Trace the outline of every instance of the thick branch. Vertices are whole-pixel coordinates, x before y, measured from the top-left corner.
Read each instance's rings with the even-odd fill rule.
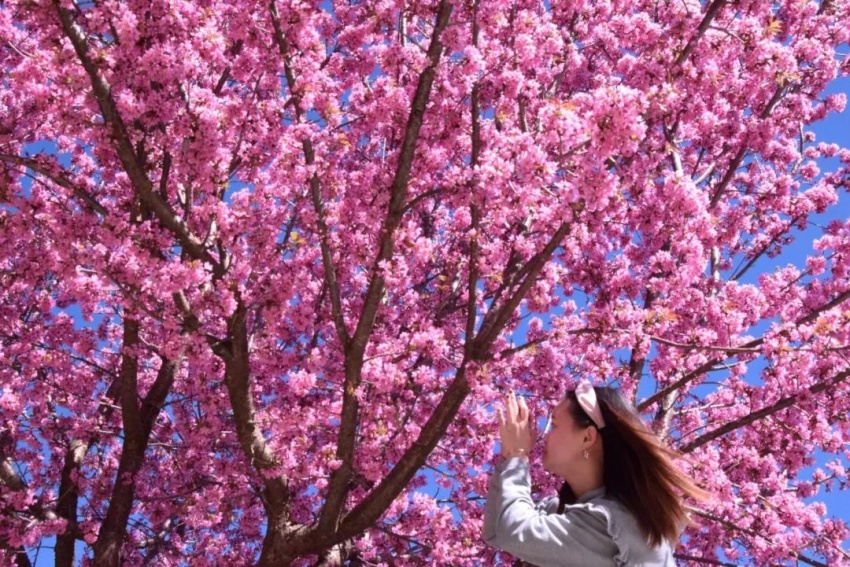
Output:
[[[338,537],[340,541],[355,536],[375,523],[391,503],[398,497],[427,459],[447,430],[470,390],[466,375],[466,368],[462,366],[426,424],[422,426],[419,436],[387,475],[343,520],[339,528]]]
[[[55,567],[73,567],[75,556],[75,546],[78,533],[77,520],[77,511],[79,495],[78,485],[75,479],[89,446],[86,442],[80,439],[75,439],[70,442],[66,452],[61,476],[58,501],[56,507],[57,515],[66,520],[67,524],[63,533],[57,535],[55,551]]]
[[[138,357],[135,351],[139,343],[140,327],[139,322],[125,313],[122,346],[122,353],[120,371],[122,388],[119,396],[122,413],[122,417],[125,441],[124,445],[125,449],[130,444],[139,443],[143,436],[143,431],[138,402]]]
[[[341,297],[329,239],[329,234],[318,175],[314,172],[309,181],[312,202],[317,216],[317,226],[319,234],[324,275],[330,293],[332,314],[335,327],[343,347],[347,348],[350,338],[346,327],[341,304]],[[288,43],[282,28],[275,0],[271,0],[270,12],[274,33],[275,42],[284,61],[284,69],[287,83],[292,94],[297,120],[301,120],[304,110],[301,106],[301,95],[295,87],[296,79],[291,63]],[[304,139],[302,143],[306,164],[311,167],[315,162],[315,154],[311,139]]]
[[[781,399],[769,406],[732,421],[697,438],[680,448],[681,453],[688,453],[718,438],[790,407],[794,405],[803,393],[799,392]],[[844,381],[850,376],[850,371],[845,371],[840,373],[831,380],[820,382],[806,389],[807,394],[815,395]]]
[[[402,143],[396,172],[391,186],[388,212],[382,228],[379,252],[371,271],[370,281],[360,318],[354,334],[346,347],[345,374],[341,420],[336,455],[342,464],[331,475],[325,504],[320,517],[320,525],[323,529],[332,528],[337,524],[348,491],[358,423],[359,403],[355,394],[360,382],[364,353],[373,329],[385,284],[381,265],[392,258],[394,249],[394,234],[403,216],[409,179],[416,147],[432,85],[443,49],[440,36],[448,23],[453,6],[446,0],[441,0],[428,52],[428,64],[420,75]]]
[[[263,503],[268,515],[268,524],[259,565],[273,565],[284,564],[280,548],[289,520],[288,506],[289,500],[288,480],[282,476],[273,474],[268,470],[279,464],[273,452],[265,440],[262,433],[255,420],[256,412],[250,386],[249,342],[247,328],[247,309],[240,302],[236,310],[228,321],[228,340],[213,350],[225,363],[225,383],[234,417],[238,440],[245,454],[263,479],[264,489]]]
[[[170,360],[164,359],[162,362],[156,379],[150,388],[141,405],[140,416],[145,435],[149,435],[161,410],[164,405],[173,385],[180,363],[180,359],[176,360]]]
[[[714,358],[707,361],[695,369],[689,372],[672,384],[654,394],[638,404],[637,409],[643,411],[652,404],[663,398],[670,393],[680,389],[687,385],[692,380],[710,370],[717,364],[723,361],[723,358]],[[807,324],[813,321],[822,313],[839,305],[850,298],[850,290],[847,290],[819,308],[813,310],[805,316],[795,322],[796,325],[802,325]],[[749,342],[734,348],[743,349],[750,349],[760,346],[765,340],[763,337]]]
[[[237,435],[244,451],[251,460],[254,467],[260,470],[275,466],[276,460],[272,451],[268,446],[255,422],[256,409],[250,391],[250,372],[248,354],[247,309],[240,304],[228,321],[228,340],[215,349],[216,354],[225,362],[225,384],[228,390],[236,424]]]
[[[77,484],[74,478],[94,440],[75,439],[71,441],[67,450],[60,483],[59,498],[56,509],[58,515],[68,522],[65,532],[57,536],[56,553],[56,566],[70,566],[74,565],[75,543],[79,536],[77,528],[77,509],[79,493]],[[149,436],[153,424],[171,389],[180,362],[164,360],[157,378],[141,406],[140,415],[142,426]],[[124,391],[123,373],[113,374],[102,368],[95,365],[95,369],[113,378],[98,407],[98,413],[104,421],[108,421],[115,407],[113,403],[120,402]],[[173,295],[176,304],[184,314],[184,332],[196,331],[200,324],[197,318],[192,312],[184,294],[181,290]]]
[[[709,27],[720,11],[726,4],[728,0],[714,0],[709,7],[704,16],[698,28],[696,33],[688,42],[683,50],[676,59],[673,66],[675,67],[686,61],[701,38]]]
[[[28,168],[50,180],[54,183],[70,191],[79,198],[92,210],[103,217],[108,214],[108,210],[104,207],[91,195],[86,191],[75,185],[67,178],[57,175],[35,159],[5,154],[0,154],[0,161]]]
[[[121,457],[109,505],[95,547],[95,567],[117,566],[122,562],[121,551],[129,518],[135,498],[135,477],[144,463],[144,457],[156,419],[172,388],[180,360],[162,360],[157,376],[140,406],[138,402],[138,360],[132,349],[139,341],[139,327],[136,321],[125,317],[124,349],[121,368],[122,380],[121,402],[124,436]],[[80,460],[85,450],[81,449]],[[130,353],[126,350],[129,345]]]
[[[121,457],[107,512],[101,525],[97,540],[94,546],[94,567],[117,567],[121,562],[121,550],[134,497],[133,478],[141,467],[146,441],[143,431],[137,400],[138,394],[138,359],[135,350],[139,343],[139,322],[125,314],[122,347],[120,400],[121,404],[124,435]]]
[[[352,510],[342,520],[336,532],[315,528],[299,542],[299,552],[314,552],[334,545],[358,534],[373,524],[409,483],[418,470],[423,466],[438,442],[444,435],[470,390],[466,374],[469,360],[465,358],[455,377],[417,438],[393,468],[371,492]],[[515,293],[502,307],[509,315],[524,297],[546,263],[569,230],[568,225],[563,224],[543,250],[531,259],[524,280]],[[488,339],[479,333],[475,341],[474,356],[481,357],[489,347]],[[508,318],[496,318],[489,328],[489,332],[501,330]]]
[[[52,0],[62,26],[64,33],[73,46],[77,56],[89,77],[93,92],[105,122],[109,127],[116,146],[116,152],[141,202],[155,214],[162,225],[173,233],[184,250],[193,258],[205,261],[220,270],[219,264],[208,252],[200,239],[191,232],[184,220],[180,219],[171,208],[153,189],[153,185],[136,155],[126,127],[116,105],[110,86],[102,75],[90,55],[84,31],[75,23],[73,13],[61,7],[60,0]]]
[[[337,536],[341,540],[352,536],[372,525],[399,494],[403,491],[415,474],[424,464],[438,442],[444,435],[470,390],[470,386],[466,377],[466,365],[469,361],[465,359],[457,374],[426,424],[422,428],[418,437],[393,468],[374,490],[347,515],[340,526]],[[541,252],[536,255],[529,261],[531,265],[526,278],[515,293],[503,307],[508,314],[518,305],[536,279],[543,267],[568,231],[568,225],[564,224],[556,233]],[[479,333],[475,340],[474,356],[479,357],[484,355],[492,340]],[[490,332],[496,329],[501,330],[504,324],[500,318],[489,328]]]
[[[563,223],[543,249],[530,259],[522,271],[526,272],[524,278],[512,296],[503,304],[487,312],[476,337],[476,359],[484,359],[490,346],[507,323],[513,313],[537,279],[537,277],[563,239],[570,231],[569,223]]]
[[[380,264],[392,258],[394,247],[394,233],[401,222],[414,155],[427,104],[430,97],[432,85],[443,49],[440,36],[448,23],[453,6],[446,0],[441,0],[439,7],[436,22],[427,54],[429,62],[420,75],[401,146],[397,168],[390,189],[390,200],[387,217],[382,228],[379,254],[373,266],[368,290],[362,313],[352,340],[351,349],[353,353],[362,355],[368,342],[383,292],[385,281],[381,273]]]

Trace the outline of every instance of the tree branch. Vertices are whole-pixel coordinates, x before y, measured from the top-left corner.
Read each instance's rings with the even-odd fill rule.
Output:
[[[132,506],[134,493],[133,478],[141,467],[144,449],[146,444],[137,401],[138,393],[138,359],[135,350],[139,343],[139,323],[125,312],[122,345],[120,398],[124,433],[124,441],[119,466],[105,518],[101,524],[97,540],[94,545],[94,567],[117,567],[121,562],[121,551]]]
[[[536,281],[539,274],[563,239],[570,231],[569,223],[563,223],[558,229],[543,249],[530,259],[522,270],[526,275],[512,296],[503,304],[487,312],[476,336],[475,355],[476,360],[486,358],[486,353],[492,343],[507,323],[514,311],[525,297],[529,289]]]
[[[0,447],[0,482],[10,490],[17,492],[25,489],[27,485],[16,469],[12,458],[7,455],[2,447]]]
[[[335,537],[343,539],[354,536],[374,523],[391,503],[404,489],[416,473],[423,465],[449,426],[470,390],[466,375],[469,359],[465,358],[455,377],[417,438],[387,475],[344,519]],[[526,277],[516,292],[502,307],[509,315],[523,298],[543,267],[568,231],[569,225],[563,224],[542,251],[535,255],[529,262],[530,266]],[[493,339],[479,331],[474,342],[473,356],[476,361],[484,356]],[[497,318],[488,329],[489,333],[500,332],[508,318]]]
[[[55,557],[55,564],[61,567],[74,565],[75,555],[75,543],[81,537],[77,525],[77,511],[79,492],[75,477],[87,452],[94,442],[93,438],[87,441],[82,439],[72,439],[66,450],[55,513],[67,522],[65,530],[56,536]],[[108,421],[114,410],[122,392],[122,374],[110,371],[86,359],[68,354],[63,351],[57,351],[67,355],[72,359],[88,365],[98,372],[112,380],[98,405],[97,411],[101,421]],[[38,348],[46,350],[58,350],[44,344],[37,344]],[[0,460],[2,460],[2,448],[0,448]]]
[[[699,41],[720,11],[726,4],[728,0],[714,0],[709,7],[704,16],[698,28],[696,33],[688,42],[683,50],[679,55],[674,62],[673,67],[676,67],[686,61]]]
[[[748,149],[745,143],[739,150],[731,162],[724,176],[720,181],[714,191],[708,208],[713,210],[722,197],[725,190],[734,177],[737,169],[747,154]],[[763,120],[767,118],[783,96],[785,91],[784,87],[779,86],[772,97],[758,117]],[[725,0],[715,0],[715,2],[725,2]]]
[[[791,552],[791,556],[798,560],[800,562],[805,563],[814,567],[830,567],[825,563],[821,562],[801,554],[797,552]]]
[[[780,411],[788,408],[795,404],[803,392],[799,392],[781,399],[769,406],[732,421],[705,434],[682,446],[679,450],[683,453],[688,453],[710,442],[731,432],[763,419]],[[820,382],[806,389],[805,392],[810,395],[815,395],[844,381],[850,376],[850,370],[839,373],[831,380]]]
[[[713,193],[709,206],[709,209],[713,209],[721,199],[724,193],[726,188],[734,177],[738,168],[746,155],[748,150],[745,144],[739,150],[735,156],[731,161],[727,170],[723,177],[719,182]]]
[[[470,202],[471,234],[469,246],[469,268],[467,298],[467,318],[465,331],[464,352],[464,360],[472,360],[475,354],[475,327],[477,311],[477,286],[479,275],[479,245],[480,211],[476,202],[478,185],[478,176],[476,172],[479,165],[481,149],[480,122],[480,84],[477,80],[472,88],[471,99],[471,162],[472,176],[470,182]],[[472,44],[477,49],[480,30],[478,20],[479,6],[480,0],[473,0],[472,29]]]
[[[16,469],[12,458],[6,454],[6,446],[10,445],[14,446],[14,441],[6,430],[5,432],[0,432],[0,484],[5,485],[8,490],[13,491],[17,491],[24,490],[27,486],[25,481]],[[12,547],[6,538],[0,536],[0,548],[9,554],[13,555],[16,567],[32,567],[30,560],[23,546]]]
[[[337,537],[340,541],[355,536],[373,524],[409,483],[415,474],[423,465],[451,423],[470,390],[466,374],[466,367],[462,366],[459,370],[427,422],[423,425],[417,438],[393,468],[371,492],[353,509],[345,517],[340,525]]]
[[[247,328],[247,310],[240,300],[237,308],[228,320],[228,340],[214,347],[214,351],[225,363],[225,383],[234,417],[237,437],[244,452],[253,467],[262,477],[264,498],[263,503],[268,515],[268,523],[259,564],[265,566],[286,564],[287,559],[281,548],[289,525],[289,492],[288,479],[269,470],[279,464],[256,423],[256,412],[250,386],[249,342]]]
[[[760,352],[758,348],[745,347],[702,345],[696,345],[683,343],[679,343],[674,341],[653,335],[647,335],[651,340],[664,345],[686,350],[694,350],[711,351],[729,353],[756,353]]]
[[[116,145],[116,152],[129,179],[141,202],[154,213],[162,225],[174,234],[181,246],[193,258],[207,262],[219,273],[222,269],[218,261],[208,252],[199,238],[191,232],[185,221],[179,218],[170,207],[153,189],[153,185],[136,155],[126,127],[114,101],[111,88],[90,56],[85,33],[76,23],[72,12],[61,7],[60,0],[52,0],[65,34],[73,46],[78,58],[89,77],[93,91],[105,123],[109,126]]]
[[[0,539],[0,549],[3,549],[7,554],[11,554],[14,558],[14,563],[15,567],[32,567],[32,563],[28,556],[24,547],[20,546],[14,548],[8,545],[8,542],[4,539]]]
[[[633,347],[630,351],[629,368],[629,375],[634,383],[634,388],[629,394],[632,401],[636,400],[639,387],[646,361],[646,354],[639,354],[637,347]],[[644,309],[650,310],[656,298],[656,294],[652,291],[648,291],[644,303]]]
[[[717,364],[722,362],[723,358],[714,358],[707,361],[695,369],[689,372],[672,384],[657,392],[638,404],[637,409],[643,411],[652,404],[661,399],[673,391],[678,390],[685,386],[692,380],[710,370]],[[822,313],[839,305],[850,298],[850,289],[837,296],[832,300],[818,308],[813,310],[806,315],[795,322],[796,325],[802,325],[807,324],[813,321]],[[760,346],[766,340],[762,337],[751,341],[735,348],[742,349],[750,349]]]
[[[343,388],[343,400],[336,456],[342,464],[331,474],[325,504],[322,509],[319,524],[321,530],[334,529],[338,524],[341,511],[348,492],[358,423],[359,404],[356,394],[361,378],[364,353],[373,329],[385,284],[381,264],[392,259],[394,248],[394,234],[402,219],[414,155],[433,82],[443,49],[440,36],[448,24],[452,6],[448,0],[441,0],[427,54],[429,63],[421,73],[413,99],[394,177],[390,190],[390,200],[387,214],[381,232],[379,253],[372,268],[363,308],[354,334],[346,346],[345,359],[345,380]]]
[[[0,154],[0,161],[28,168],[52,181],[54,183],[70,191],[84,202],[92,211],[103,216],[108,215],[108,210],[104,207],[91,195],[86,191],[74,184],[66,178],[58,175],[51,171],[36,159],[29,157],[23,157],[5,154]]]
[[[414,155],[431,89],[443,48],[439,37],[447,25],[453,8],[449,0],[441,0],[428,52],[429,63],[421,73],[412,103],[399,155],[399,160],[390,190],[390,200],[387,217],[382,228],[380,248],[379,254],[372,268],[370,282],[362,313],[352,340],[351,349],[353,353],[363,353],[368,342],[383,292],[385,281],[381,273],[380,263],[392,259],[394,247],[394,233],[401,222]]]
[[[60,483],[58,500],[55,512],[67,522],[64,532],[56,536],[55,567],[73,567],[75,556],[75,546],[78,535],[77,514],[79,491],[75,478],[90,444],[80,439],[73,439],[69,444],[66,451]]]
[[[756,253],[748,260],[746,264],[739,269],[730,277],[730,281],[739,281],[765,253],[767,253],[773,245],[777,243],[781,237],[789,231],[800,220],[801,216],[797,216],[790,220],[787,226],[784,230],[778,232],[772,237],[770,241],[763,246],[761,250]]]
[[[769,543],[773,543],[771,539],[758,532],[751,529],[743,528],[732,522],[709,513],[689,506],[687,510],[701,517],[720,524],[728,529],[738,531],[752,537],[760,538]],[[795,558],[799,561],[815,567],[828,567],[827,565],[810,558],[798,552],[791,552],[790,556]]]
[[[556,336],[553,332],[546,335],[523,344],[500,351],[498,354],[499,359],[504,359],[524,350],[540,345],[553,338]],[[600,334],[603,332],[599,329],[591,328],[579,328],[571,330],[560,331],[559,334],[577,335],[590,334]]]
[[[319,234],[324,275],[330,293],[331,301],[332,316],[337,333],[344,349],[347,349],[350,338],[345,322],[341,304],[341,297],[329,239],[329,232],[321,192],[320,181],[317,174],[313,173],[309,181],[311,198],[317,217],[317,226]],[[291,63],[288,43],[282,28],[275,0],[271,0],[270,7],[270,12],[274,33],[274,37],[278,50],[284,61],[284,71],[292,95],[297,121],[301,121],[304,110],[301,106],[301,95],[295,88],[296,79]],[[302,144],[306,164],[311,167],[315,162],[315,154],[311,139],[303,139]]]
[[[676,553],[674,556],[675,558],[687,561],[692,561],[705,564],[711,565],[715,565],[723,567],[738,567],[736,564],[710,559],[683,554]]]
[[[162,359],[157,376],[140,406],[138,402],[138,359],[133,350],[139,343],[139,323],[125,315],[121,370],[122,380],[120,397],[124,430],[124,441],[115,482],[107,511],[94,547],[94,566],[99,567],[116,567],[122,562],[121,551],[130,515],[135,499],[135,477],[144,463],[144,457],[156,419],[173,385],[182,354],[175,360]]]

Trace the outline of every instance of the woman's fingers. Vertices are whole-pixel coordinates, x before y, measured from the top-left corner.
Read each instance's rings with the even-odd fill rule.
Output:
[[[533,448],[535,435],[531,429],[529,408],[525,399],[510,392],[505,396],[503,406],[496,406],[496,416],[499,427],[501,450],[503,454],[512,454],[515,449],[523,449],[528,453]]]
[[[512,392],[506,395],[504,404],[505,408],[505,413],[504,417],[507,422],[519,423],[523,423],[529,420],[530,412],[527,403],[524,398],[520,396],[519,398]]]
[[[524,398],[520,396],[518,406],[518,415],[517,415],[519,423],[524,423],[528,421],[529,415],[529,409]]]
[[[516,400],[515,395],[512,390],[506,397],[505,405],[506,411],[506,415],[507,421],[512,422],[516,421],[516,417],[518,409]]]

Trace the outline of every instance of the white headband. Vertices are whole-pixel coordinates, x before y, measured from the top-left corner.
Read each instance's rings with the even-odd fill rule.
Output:
[[[602,416],[597,397],[594,389],[590,382],[585,379],[578,383],[575,389],[575,394],[579,405],[600,430],[605,427],[605,422]]]

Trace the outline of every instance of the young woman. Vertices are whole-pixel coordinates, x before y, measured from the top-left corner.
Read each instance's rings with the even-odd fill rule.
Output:
[[[528,457],[534,443],[527,404],[512,393],[505,398],[505,411],[497,410],[502,458],[491,479],[485,510],[483,537],[487,543],[537,566],[598,566],[675,567],[673,552],[680,533],[689,520],[680,497],[687,496],[702,500],[710,496],[672,463],[678,454],[665,446],[642,422],[637,412],[616,389],[593,387],[584,380],[555,407],[550,419],[551,428],[544,440],[543,467],[565,481],[558,496],[553,496],[535,505],[531,498]]]

